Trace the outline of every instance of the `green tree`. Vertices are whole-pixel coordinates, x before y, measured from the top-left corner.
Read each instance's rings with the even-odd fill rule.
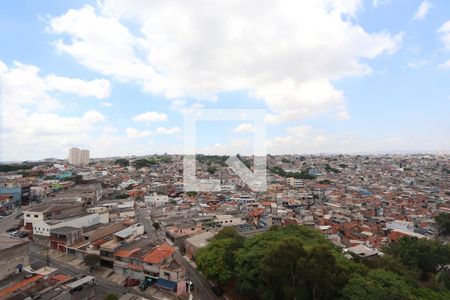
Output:
[[[100,261],[100,257],[98,255],[94,254],[89,254],[85,256],[83,261],[87,266],[91,268],[91,270],[98,265]]]
[[[119,298],[116,294],[112,293],[109,294],[103,299],[108,300],[118,300]]]
[[[125,159],[121,158],[123,159],[118,159],[114,162],[117,164],[121,166],[121,167],[125,167],[129,166],[129,160]]]
[[[444,289],[450,290],[450,271],[447,266],[442,266],[441,270],[439,271],[435,277],[436,285]]]
[[[307,291],[308,299],[329,299],[336,298],[347,281],[348,277],[347,271],[344,267],[337,263],[335,256],[331,251],[330,248],[325,245],[317,246],[310,250],[307,259],[304,272],[306,289]]]
[[[226,257],[229,253],[229,249],[232,247],[233,241],[232,239],[218,239],[210,242],[208,246],[199,250],[195,259],[197,265],[199,269],[204,273],[207,278],[215,280],[222,284],[226,284],[232,279],[234,274],[233,270],[230,266],[229,259]]]
[[[239,235],[232,227],[225,227],[211,240],[207,247],[204,248],[199,251],[195,260],[199,268],[208,278],[217,280],[221,283],[224,284],[228,282],[233,278],[236,261],[236,252],[244,246],[244,238]]]
[[[304,249],[308,254],[307,260],[317,260],[312,251],[319,251],[317,247],[323,246],[327,249],[326,252],[333,256],[341,256],[341,260],[345,259],[324,236],[317,231],[304,226],[293,225],[282,228],[274,227],[262,234],[250,238],[245,241],[244,247],[238,250],[236,256],[236,263],[235,270],[237,287],[240,292],[247,295],[254,295],[257,290],[261,297],[271,298],[272,293],[269,288],[271,280],[267,281],[261,274],[269,274],[270,272],[263,272],[262,268],[276,268],[275,263],[273,266],[269,264],[271,257],[277,260],[286,259],[288,263],[298,263],[294,260],[290,259],[290,254],[279,255],[279,251],[288,253],[290,248],[295,247],[300,249],[299,245],[295,245],[296,242],[288,242],[289,244],[279,248],[287,240],[293,239],[301,242]],[[315,275],[312,269],[316,267],[311,266],[307,268],[305,262],[300,262],[303,267],[302,272],[309,270],[311,276]],[[342,271],[343,264],[336,260],[333,265],[339,273]],[[322,284],[315,281],[303,283],[307,288],[313,286]],[[284,274],[283,268],[279,268],[276,272],[272,273],[284,278]],[[304,289],[302,298],[308,299],[308,294]],[[291,289],[285,288],[286,295],[290,295]],[[336,283],[338,282],[330,279],[330,282]],[[347,265],[352,266],[351,261]],[[330,289],[334,292],[334,288]]]
[[[260,276],[261,288],[259,289],[264,299],[306,299],[306,288],[304,274],[307,254],[300,239],[296,238],[286,238],[272,251],[266,254],[260,263]]]
[[[344,299],[359,300],[408,300],[413,298],[412,294],[413,290],[411,286],[409,286],[403,278],[393,273],[377,269],[379,270],[371,270],[366,276],[356,275],[352,276],[342,292]]]
[[[374,257],[369,260],[366,260],[362,263],[371,269],[382,269],[396,274],[403,277],[408,283],[413,285],[418,283],[420,278],[421,272],[419,268],[415,266],[406,266],[397,258],[388,254],[384,254],[386,255]]]
[[[83,181],[83,176],[81,175],[76,175],[72,177],[72,180],[77,184],[81,184]]]
[[[450,299],[450,291],[437,291],[427,288],[417,288],[413,290],[413,295],[412,299],[417,300],[446,300]]]
[[[446,236],[450,235],[450,214],[448,213],[439,213],[435,218],[435,220],[437,224],[440,236],[441,235]]]
[[[161,229],[160,228],[160,223],[158,222],[153,222],[152,226],[153,226],[155,230]]]
[[[195,197],[197,194],[197,192],[193,191],[190,191],[186,192],[186,195],[190,197]]]
[[[223,227],[214,237],[214,239],[221,239],[230,238],[238,240],[240,240],[242,243],[243,245],[244,238],[238,234],[236,230],[232,227]]]
[[[405,266],[410,269],[419,269],[421,273],[421,280],[427,280],[430,276],[430,274],[436,274],[441,266],[450,264],[450,245],[442,243],[441,241],[436,240],[420,239],[416,238],[404,237],[397,241],[390,244],[384,249],[385,253],[391,255],[400,261]]]
[[[213,174],[217,172],[217,168],[213,166],[209,166],[207,169],[208,173]]]

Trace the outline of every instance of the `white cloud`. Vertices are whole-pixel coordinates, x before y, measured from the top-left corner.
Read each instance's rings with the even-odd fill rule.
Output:
[[[83,121],[84,121],[89,124],[94,124],[99,122],[105,120],[105,116],[99,112],[94,110],[93,110],[86,112],[82,117]]]
[[[254,127],[253,126],[251,123],[243,123],[241,124],[235,128],[234,127],[234,132],[239,133],[243,133],[252,132],[254,131]]]
[[[332,133],[321,130],[310,128],[307,134],[303,135],[295,135],[291,134],[275,137],[267,141],[267,152],[273,154],[295,154],[340,153],[373,153],[389,151],[433,151],[437,149],[450,149],[450,144],[448,139],[440,139],[440,142],[437,146],[435,138],[431,137],[413,136],[404,136],[400,137],[392,136],[388,136],[377,138],[370,138],[365,135],[361,136],[351,132],[345,133]]]
[[[187,102],[183,100],[175,100],[171,102],[170,109],[174,111],[176,111],[183,114],[187,113],[191,113],[194,110],[196,110],[204,108],[204,105],[201,103],[195,102],[197,103],[192,103],[191,105],[187,105]]]
[[[153,111],[151,112],[147,112],[137,115],[132,118],[133,121],[140,122],[156,122],[163,121],[167,120],[167,115],[164,113],[160,113]]]
[[[181,129],[178,127],[167,128],[165,127],[159,127],[156,129],[156,133],[159,134],[164,134],[169,135],[176,134],[181,132]]]
[[[407,63],[408,68],[413,69],[419,69],[425,66],[429,63],[428,60],[412,60],[408,62]]]
[[[289,127],[285,128],[286,132],[291,135],[296,136],[304,136],[312,131],[312,127],[308,125],[300,125],[302,126]]]
[[[125,81],[132,80],[143,86],[143,90],[173,99],[187,98],[214,99],[218,93],[227,91],[246,90],[254,97],[263,100],[274,113],[273,117],[277,122],[328,113],[347,116],[344,94],[332,85],[332,81],[348,76],[360,76],[370,73],[370,68],[365,62],[382,54],[395,52],[401,41],[401,35],[392,35],[388,33],[368,33],[353,19],[361,5],[361,1],[322,0],[318,1],[229,1],[206,4],[202,1],[184,2],[153,1],[149,2],[133,1],[124,2],[111,0],[101,2],[97,10],[90,6],[75,10],[70,10],[63,15],[50,20],[49,29],[57,34],[68,34],[69,41],[60,39],[54,42],[57,49],[70,55],[80,63],[93,70]],[[125,25],[130,19],[138,26],[132,31]]]
[[[140,131],[134,128],[126,128],[126,134],[127,138],[133,138],[131,139],[138,138],[147,137],[151,135],[151,132],[149,131]]]
[[[36,158],[42,158],[54,155],[61,157],[67,156],[64,150],[74,145],[85,145],[90,141],[98,126],[106,117],[94,109],[79,116],[60,116],[56,111],[65,108],[64,103],[50,95],[50,92],[56,91],[84,96],[95,96],[103,95],[97,87],[97,82],[92,85],[93,89],[92,94],[85,90],[81,91],[69,88],[70,84],[74,83],[84,89],[94,81],[84,81],[77,79],[54,76],[64,81],[64,87],[57,87],[54,80],[47,81],[47,77],[41,77],[36,66],[23,64],[16,61],[11,68],[0,61],[0,101],[1,105],[0,156],[0,161]]]
[[[389,0],[373,0],[372,3],[372,4],[374,7],[378,7],[378,6],[387,4],[391,1]]]
[[[429,11],[432,6],[430,2],[428,1],[423,1],[419,6],[414,16],[413,16],[412,20],[421,20],[425,18]]]
[[[47,75],[44,80],[50,90],[59,91],[59,92],[75,94],[84,97],[93,96],[99,99],[104,99],[110,97],[110,92],[111,86],[109,81],[104,79],[97,79],[90,81],[86,81],[78,79],[57,76],[55,75]]]
[[[450,67],[450,60],[447,60],[447,61],[439,65],[440,69],[441,68],[449,69]]]
[[[441,39],[444,44],[444,47],[448,50],[450,50],[450,20],[445,23],[438,29],[438,33],[442,34],[441,35]]]
[[[101,105],[105,107],[111,107],[112,105],[112,103],[111,102],[107,102],[103,101],[105,102],[100,102],[100,106]]]
[[[197,149],[197,153],[207,154],[214,155],[234,155],[238,154],[245,155],[253,155],[253,144],[247,139],[233,139],[225,143],[218,143],[208,146],[201,147]]]

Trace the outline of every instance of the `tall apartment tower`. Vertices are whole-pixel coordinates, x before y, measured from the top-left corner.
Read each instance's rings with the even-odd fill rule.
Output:
[[[74,165],[78,165],[80,164],[81,152],[79,148],[74,148],[76,147],[69,149],[69,155],[68,159],[69,163]]]
[[[84,150],[80,150],[80,149],[75,147],[70,149],[68,159],[69,163],[73,165],[85,165],[89,164],[90,155],[89,150],[83,149]]]
[[[89,150],[81,150],[80,155],[80,164],[83,165],[88,165],[89,163],[90,154]]]

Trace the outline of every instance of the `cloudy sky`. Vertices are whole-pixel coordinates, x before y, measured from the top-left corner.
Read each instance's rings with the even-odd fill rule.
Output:
[[[271,153],[346,153],[392,151],[450,151],[450,3],[445,0],[390,0],[244,1],[240,0],[214,1],[133,1],[29,1],[0,1],[0,92],[1,110],[0,161],[67,157],[68,148],[75,146],[91,149],[92,157],[158,153],[180,153],[183,149],[183,116],[197,109],[266,108],[267,151]],[[251,153],[255,128],[251,121],[202,121],[197,126],[198,153]]]

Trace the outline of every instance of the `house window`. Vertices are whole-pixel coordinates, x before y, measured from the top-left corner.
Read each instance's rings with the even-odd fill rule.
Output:
[[[30,214],[26,214],[26,217],[30,217]]]
[[[34,215],[34,218],[38,218],[38,215]]]

